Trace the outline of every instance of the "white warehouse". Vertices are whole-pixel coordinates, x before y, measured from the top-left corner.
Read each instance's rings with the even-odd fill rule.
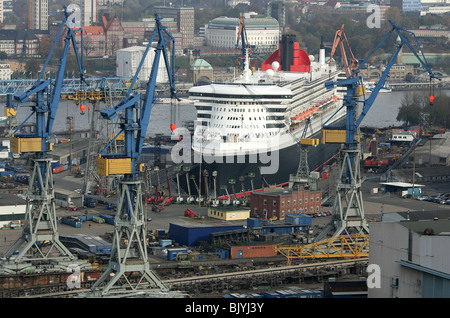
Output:
[[[244,21],[247,37],[248,44],[255,47],[258,51],[272,51],[278,48],[280,36],[279,24],[277,20],[271,17],[257,17],[250,15],[246,15]],[[210,21],[205,31],[205,44],[212,47],[228,49],[235,49],[237,41],[239,28],[239,18],[219,17]],[[239,41],[239,47],[241,47],[241,41]]]
[[[26,200],[12,194],[2,193],[0,195],[0,228],[7,227],[13,227],[12,224],[16,224],[23,223],[25,218],[26,204]]]
[[[369,265],[378,265],[379,271],[372,269],[372,279],[368,276],[368,281],[376,282],[377,275],[381,284],[368,289],[368,298],[450,298],[450,222],[447,211],[434,211],[429,213],[436,215],[440,212],[441,218],[412,220],[374,222],[370,223],[370,242]],[[428,212],[414,211],[410,212],[412,219],[414,214],[424,214]],[[391,212],[384,215],[391,215]]]
[[[134,46],[127,48],[121,49],[117,51],[116,62],[116,75],[119,77],[128,77],[130,78],[134,76],[138,68],[147,47],[143,46]],[[148,81],[152,67],[155,54],[155,50],[151,48],[148,53],[138,77],[139,80],[144,81]],[[164,58],[162,53],[160,59],[157,78],[157,83],[163,83],[168,82],[168,77],[167,73]]]

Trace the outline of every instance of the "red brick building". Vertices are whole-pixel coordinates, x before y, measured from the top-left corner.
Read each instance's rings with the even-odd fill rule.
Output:
[[[116,16],[109,17],[107,16],[103,16],[102,21],[105,34],[105,54],[109,56],[114,56],[118,50],[123,48],[123,44],[125,32],[121,24],[120,19]]]
[[[258,214],[261,218],[266,219],[274,217],[278,219],[285,219],[286,214],[295,213],[301,213],[310,214],[322,212],[322,195],[321,191],[316,191],[306,190],[302,188],[285,188],[281,189],[270,190],[262,192],[255,192],[251,194],[251,213]]]
[[[83,30],[84,51],[83,54],[87,57],[102,57],[105,53],[105,33],[103,27],[99,26],[86,26],[82,28]],[[80,43],[80,37],[79,32],[76,35],[76,39],[77,43]]]

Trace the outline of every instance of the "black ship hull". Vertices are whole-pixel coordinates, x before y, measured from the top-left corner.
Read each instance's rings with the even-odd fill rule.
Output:
[[[248,191],[264,188],[275,185],[288,184],[290,174],[296,174],[298,168],[300,157],[300,147],[297,143],[278,151],[278,162],[275,162],[277,154],[271,153],[268,154],[272,161],[263,164],[259,160],[255,163],[251,163],[251,158],[248,156],[240,156],[224,157],[211,163],[206,162],[202,159],[202,163],[191,167],[190,174],[190,191],[192,195],[198,195],[197,189],[201,189],[202,197],[206,194],[212,198],[214,197],[214,181],[216,190],[217,196],[223,196],[227,194],[223,186],[226,186],[229,194],[242,192],[243,190]],[[320,144],[316,147],[310,147],[308,153],[308,162],[310,171],[313,171],[338,153],[340,146],[339,144]],[[187,189],[185,178],[181,178],[180,186],[185,190]],[[277,170],[273,173],[264,173],[265,170]],[[195,181],[191,179],[195,177]]]

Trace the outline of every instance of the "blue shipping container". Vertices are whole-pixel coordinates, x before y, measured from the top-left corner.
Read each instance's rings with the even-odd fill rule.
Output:
[[[176,249],[168,249],[167,252],[167,259],[172,261],[176,260],[176,255],[182,253],[188,253],[187,249],[183,248],[178,248]]]

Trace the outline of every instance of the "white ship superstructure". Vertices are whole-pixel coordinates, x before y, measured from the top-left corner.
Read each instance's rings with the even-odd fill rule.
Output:
[[[233,82],[224,84],[215,83],[208,85],[193,87],[189,92],[190,98],[194,100],[197,111],[197,120],[193,140],[193,148],[195,152],[205,156],[212,155],[216,161],[225,156],[248,155],[264,153],[268,151],[281,150],[291,146],[297,144],[303,132],[307,117],[311,120],[312,133],[309,129],[306,138],[321,131],[323,125],[336,111],[341,112],[334,118],[338,119],[345,115],[345,110],[341,109],[343,94],[336,89],[332,90],[327,90],[324,84],[328,80],[338,81],[338,77],[346,75],[325,62],[325,52],[321,50],[319,61],[315,62],[312,56],[308,57],[311,61],[309,72],[288,72],[279,70],[279,62],[272,62],[272,69],[252,72],[245,66],[242,76]]]

